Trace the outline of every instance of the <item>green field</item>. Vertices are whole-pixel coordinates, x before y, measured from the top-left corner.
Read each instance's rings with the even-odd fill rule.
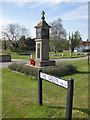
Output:
[[[70,56],[70,52],[60,52],[56,52],[56,55],[54,55],[54,52],[49,52],[49,55],[50,59],[57,59],[70,58],[74,58],[85,57],[86,55],[78,53],[77,54],[74,52],[73,51],[72,56]],[[62,53],[63,53],[63,57],[62,58]],[[52,55],[53,53],[53,57]]]
[[[70,58],[74,58],[85,57],[87,55],[78,55],[76,56],[74,52],[72,55],[72,57],[70,57],[70,52],[56,52],[58,53],[52,57],[52,53],[54,54],[54,52],[50,52],[49,51],[49,55],[50,59],[57,59]],[[30,58],[30,55],[19,55],[19,54],[15,52],[11,52],[10,55],[11,53],[11,58],[14,59],[26,59],[27,60],[29,56]],[[34,51],[30,51],[32,52],[28,52],[31,54],[35,54]],[[35,59],[35,55],[33,55],[32,58]],[[64,57],[62,57],[62,53],[64,54]]]
[[[66,100],[67,90],[59,86],[53,84],[46,81],[43,81],[43,106],[39,106],[38,103],[38,93],[37,82],[37,78],[31,77],[32,76],[22,75],[11,71],[7,68],[3,68],[2,71],[2,81],[3,79],[2,86],[2,107],[3,117],[8,118],[65,118],[66,110]],[[87,60],[81,60],[77,61],[63,62],[64,64],[66,63],[70,63],[76,66],[79,71],[80,72],[73,75],[68,75],[61,78],[69,79],[67,78],[73,78],[74,80],[74,94],[73,103],[72,118],[88,118],[89,113],[88,112],[88,73],[89,75],[88,69]]]
[[[6,53],[0,53],[0,55],[9,55]]]
[[[14,59],[24,59],[28,60],[28,56],[30,59],[30,55],[19,55],[19,54],[15,52],[11,52],[11,58]],[[35,59],[35,56],[33,54],[32,59]],[[33,53],[33,52],[32,51],[32,53]]]

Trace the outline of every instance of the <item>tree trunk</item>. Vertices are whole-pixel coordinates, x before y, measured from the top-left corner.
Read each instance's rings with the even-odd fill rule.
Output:
[[[5,51],[7,48],[6,44],[6,40],[4,40],[4,47]]]

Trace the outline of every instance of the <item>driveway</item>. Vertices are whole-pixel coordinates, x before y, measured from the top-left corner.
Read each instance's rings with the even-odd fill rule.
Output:
[[[68,61],[79,60],[88,59],[88,57],[83,57],[79,58],[72,58],[68,59],[70,58],[66,59],[52,59],[55,60],[57,62]]]
[[[24,63],[29,64],[29,60],[16,59],[12,59],[12,61],[10,62],[6,62],[0,63],[0,67],[7,67],[11,64],[15,63],[19,64],[20,63]],[[57,62],[67,61],[78,60],[88,59],[88,57],[81,57],[83,58],[78,58],[66,59],[52,59],[55,60]]]

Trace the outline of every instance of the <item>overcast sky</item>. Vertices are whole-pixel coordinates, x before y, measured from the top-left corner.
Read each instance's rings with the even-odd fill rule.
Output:
[[[45,11],[45,20],[46,20],[48,24],[53,21],[59,19],[57,18],[61,18],[62,20],[63,27],[66,29],[67,33],[67,34],[77,31],[77,30],[81,32],[80,33],[84,41],[87,40],[88,36],[88,2],[85,0],[85,2],[3,2],[0,4],[2,8],[2,16],[0,16],[0,27],[2,22],[2,25],[5,25],[11,23],[19,23],[20,25],[24,25],[25,27],[30,29],[31,36],[34,37],[35,37],[35,30],[34,26],[38,23],[40,22],[41,18],[41,12],[44,11]]]

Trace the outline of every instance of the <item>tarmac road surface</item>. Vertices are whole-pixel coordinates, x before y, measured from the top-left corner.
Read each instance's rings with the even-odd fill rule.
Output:
[[[27,63],[28,65],[29,61],[29,60],[16,59],[12,59],[11,62],[4,62],[0,63],[0,67],[7,67],[11,64],[16,63],[18,64],[23,63]]]
[[[83,57],[79,58],[74,58],[62,59],[52,59],[55,60],[57,62],[66,61],[79,60],[88,59],[88,57]]]

